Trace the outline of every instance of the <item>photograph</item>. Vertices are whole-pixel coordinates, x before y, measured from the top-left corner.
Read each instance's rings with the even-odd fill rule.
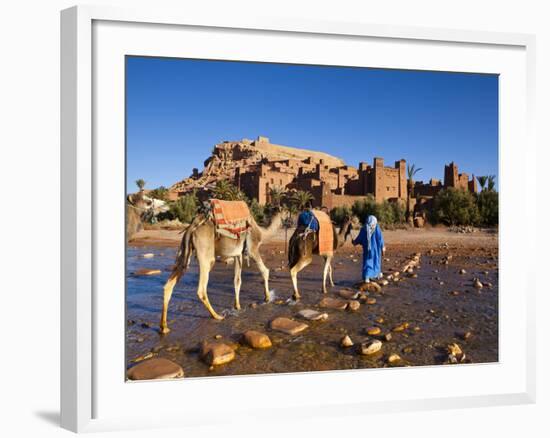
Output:
[[[137,56],[125,56],[125,194],[126,228],[125,320],[125,375],[127,381],[428,366],[461,366],[499,362],[499,75],[341,66]]]

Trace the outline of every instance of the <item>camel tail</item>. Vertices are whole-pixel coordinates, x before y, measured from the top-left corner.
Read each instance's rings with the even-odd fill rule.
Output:
[[[191,226],[184,231],[182,239],[180,246],[176,256],[176,261],[170,277],[171,278],[177,277],[179,279],[184,274],[190,263],[190,259],[192,255],[193,251],[192,232],[193,230]]]

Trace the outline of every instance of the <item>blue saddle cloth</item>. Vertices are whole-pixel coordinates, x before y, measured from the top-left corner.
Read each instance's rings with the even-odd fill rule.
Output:
[[[316,232],[319,230],[319,224],[317,220],[311,211],[305,211],[301,212],[298,218],[298,227],[308,227],[312,230]]]

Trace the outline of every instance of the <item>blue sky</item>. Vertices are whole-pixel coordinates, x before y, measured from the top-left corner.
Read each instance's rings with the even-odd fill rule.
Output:
[[[477,175],[498,174],[498,77],[493,75],[316,66],[135,57],[128,57],[126,75],[127,121],[127,182],[129,192],[135,191],[135,179],[142,178],[147,181],[147,188],[170,185],[190,175],[193,167],[203,168],[203,161],[208,157],[213,146],[221,141],[266,136],[274,143],[323,151],[344,159],[347,164],[357,166],[359,161],[372,162],[374,156],[382,156],[387,166],[402,158],[422,168],[416,179],[443,178],[443,165],[453,160],[459,165],[459,171]]]

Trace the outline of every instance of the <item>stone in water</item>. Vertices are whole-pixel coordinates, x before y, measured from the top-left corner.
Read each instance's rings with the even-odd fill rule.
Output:
[[[361,345],[361,354],[364,355],[371,355],[381,350],[382,346],[382,342],[378,340],[375,340],[368,343],[364,344]]]
[[[323,321],[328,319],[328,314],[323,312],[324,313],[320,312],[310,309],[304,309],[299,312],[298,315],[307,320],[316,321]]]
[[[288,318],[283,317],[279,317],[274,319],[271,323],[271,328],[273,329],[287,334],[294,335],[303,331],[308,328],[308,325],[304,323],[300,323]]]
[[[401,361],[401,357],[398,354],[394,353],[388,357],[388,360],[387,360],[389,364],[395,364]]]
[[[201,355],[203,360],[208,364],[212,366],[225,364],[232,361],[235,357],[235,353],[234,349],[227,345],[223,343],[215,342],[203,342],[201,350]]]
[[[482,289],[483,288],[483,284],[481,283],[479,279],[475,278],[477,279],[474,279],[473,283],[474,287],[478,289]]]
[[[327,308],[339,310],[345,310],[348,305],[348,302],[341,299],[328,297],[325,297],[320,301],[319,306],[325,308]]]
[[[347,335],[341,339],[341,346],[345,348],[347,348],[353,346],[354,344],[350,337]]]
[[[355,300],[350,300],[348,303],[348,310],[355,311],[357,311],[360,307],[360,302]]]
[[[161,270],[155,269],[151,269],[141,268],[134,273],[135,276],[148,276],[161,274]]]
[[[180,378],[184,376],[184,372],[180,365],[165,358],[155,358],[146,360],[129,369],[127,375],[130,380],[144,380],[161,379]]]
[[[367,329],[367,334],[370,335],[379,335],[381,333],[381,329],[378,327],[371,327]]]
[[[270,338],[265,334],[254,330],[250,330],[245,332],[243,336],[246,343],[251,347],[255,349],[263,349],[270,348],[272,345]]]
[[[343,298],[347,300],[352,300],[357,299],[360,293],[358,291],[348,290],[340,290],[339,293],[339,295]]]

